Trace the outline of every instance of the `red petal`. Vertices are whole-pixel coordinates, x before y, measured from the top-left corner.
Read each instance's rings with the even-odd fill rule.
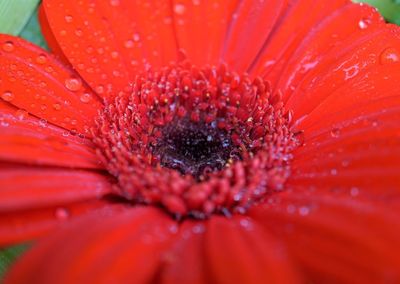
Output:
[[[177,50],[172,21],[172,10],[168,2],[158,1],[133,2],[128,0],[110,1],[66,1],[58,0],[54,1],[43,1],[43,9],[49,25],[52,31],[53,36],[72,65],[97,93],[101,95],[114,94],[126,90],[138,70],[149,64],[155,67],[166,65],[172,60],[176,60]]]
[[[210,282],[209,275],[206,269],[206,262],[204,252],[204,236],[205,224],[202,222],[196,222],[186,221],[180,226],[179,235],[175,244],[171,250],[167,255],[168,257],[161,276],[161,283],[168,284],[184,283],[199,284]]]
[[[124,283],[148,283],[157,277],[157,270],[161,262],[160,257],[163,251],[168,245],[171,239],[171,228],[176,228],[176,224],[167,216],[155,209],[147,207],[130,210],[124,213],[108,215],[100,217],[96,214],[82,219],[48,238],[44,239],[17,263],[9,274],[6,283]]]
[[[94,147],[89,140],[72,135],[69,131],[61,129],[35,117],[30,115],[25,111],[17,109],[0,101],[0,160],[12,162],[43,165],[53,165],[67,167],[92,168],[96,169],[103,168],[99,162],[94,150]]]
[[[318,84],[321,78],[326,77],[330,78],[335,77],[337,86],[338,85],[356,75],[358,70],[361,70],[374,61],[367,52],[365,54],[361,49],[367,46],[370,39],[376,36],[375,33],[381,33],[385,28],[385,24],[379,13],[374,9],[368,6],[362,6],[350,3],[333,13],[326,19],[316,26],[313,30],[303,41],[293,54],[289,60],[286,67],[281,74],[282,80],[277,85],[285,94],[285,99],[289,98],[293,93],[304,92],[308,93],[309,89],[316,83]],[[329,93],[330,90],[324,89],[322,93]]]
[[[360,32],[351,37],[334,47],[319,60],[315,62],[315,67],[308,70],[306,74],[294,76],[280,88],[285,89],[291,88],[295,91],[287,91],[285,96],[287,100],[286,106],[294,111],[295,118],[301,117],[307,114],[331,96],[336,96],[341,92],[346,92],[349,94],[362,90],[371,93],[371,86],[376,85],[377,87],[386,81],[382,71],[386,73],[384,69],[391,69],[395,75],[397,73],[391,65],[397,65],[400,60],[400,51],[397,47],[400,43],[400,28],[389,25],[385,25],[381,22],[373,21],[371,25],[371,29],[364,33]],[[366,100],[371,96],[365,97],[353,97],[350,102]],[[387,60],[388,50],[392,50],[392,61]],[[298,64],[292,63],[298,68],[302,64],[303,68],[307,63],[303,58],[303,62]],[[377,14],[373,14],[367,19],[372,19],[372,16]],[[292,74],[299,74],[294,70]],[[354,25],[358,24],[354,19]],[[306,55],[298,56],[304,58]],[[336,21],[341,21],[341,17]]]
[[[215,283],[302,283],[303,281],[295,274],[292,264],[288,260],[284,251],[279,241],[265,233],[260,227],[253,223],[251,219],[241,218],[232,220],[221,217],[213,217],[208,224],[206,234],[205,252],[207,257],[206,262],[211,273]]]
[[[5,246],[32,240],[45,235],[59,226],[65,221],[74,219],[83,214],[101,209],[106,210],[115,210],[104,201],[93,200],[77,203],[67,203],[62,206],[56,207],[48,207],[37,209],[4,213],[4,212],[0,214],[0,246]]]
[[[280,24],[283,16],[288,10],[288,0],[279,1],[273,0],[260,1],[255,0],[253,1],[240,1],[235,11],[232,22],[229,26],[226,42],[224,49],[223,60],[227,62],[232,69],[238,72],[244,72],[250,68],[260,51],[270,40],[276,29]]]
[[[364,203],[348,198],[339,198],[335,196],[296,195],[290,192],[288,195],[283,194],[275,200],[276,204],[270,199],[270,205],[265,205],[251,210],[250,215],[287,244],[290,251],[297,260],[312,283],[398,283],[400,279],[400,247],[398,241],[400,237],[400,224],[396,215],[390,213],[383,208],[370,203]]]
[[[179,47],[184,50],[191,63],[201,66],[208,64],[219,64],[221,60],[221,54],[228,29],[231,23],[232,16],[236,9],[239,1],[224,0],[202,1],[179,1],[173,1],[174,21]]]
[[[38,11],[38,17],[40,24],[42,34],[45,39],[48,46],[53,54],[54,54],[66,65],[70,66],[70,64],[67,58],[63,52],[59,44],[54,36],[47,20],[43,6],[44,5],[40,5]]]
[[[39,168],[16,166],[7,165],[1,166],[0,177],[0,212],[12,210],[35,208],[43,206],[48,206],[61,205],[66,203],[99,198],[104,195],[111,192],[111,184],[106,176],[98,173],[76,170],[69,170],[53,168]]]
[[[306,0],[291,1],[289,6],[280,17],[269,37],[265,42],[258,54],[250,71],[252,74],[264,76],[275,85],[275,81],[280,78],[284,81],[290,79],[288,75],[281,77],[282,70],[286,67],[289,67],[288,62],[294,55],[298,48],[305,46],[311,51],[314,47],[314,43],[305,43],[319,26],[323,25],[330,20],[337,17],[344,10],[346,6],[351,5],[350,1],[344,0],[320,1]],[[337,27],[353,25],[350,17],[350,21],[345,17],[341,17],[341,23],[336,23]],[[342,29],[336,29],[328,31],[332,34],[341,33]],[[330,42],[331,43],[335,41],[334,37]],[[351,27],[343,29],[346,31]],[[318,53],[315,55],[322,55]]]
[[[90,92],[90,91],[76,74],[59,63],[52,55],[48,54],[43,50],[22,39],[7,35],[0,35],[0,44],[2,47],[2,52],[0,58],[0,73],[1,79],[0,96],[3,100],[12,104],[19,108],[24,109],[34,115],[66,129],[77,131],[88,135],[89,129],[93,124],[93,119],[101,105],[95,97]]]
[[[392,202],[399,202],[400,192],[399,188],[400,180],[400,133],[398,123],[400,119],[400,99],[398,95],[399,89],[383,80],[378,88],[361,88],[356,92],[332,97],[310,114],[310,119],[306,118],[300,125],[304,130],[304,137],[305,145],[297,149],[292,165],[293,171],[286,187],[314,187],[318,190],[339,190],[374,199],[392,199]],[[357,100],[349,98],[352,96],[357,98],[365,97],[366,101],[359,100],[358,104],[346,106],[347,100]],[[340,98],[346,101],[342,110],[337,104]],[[400,73],[396,72],[397,79],[391,82],[398,82]],[[371,94],[371,100],[367,99]]]

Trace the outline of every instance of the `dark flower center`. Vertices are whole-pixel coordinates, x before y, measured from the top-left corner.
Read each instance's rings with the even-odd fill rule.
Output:
[[[105,107],[97,120],[97,128],[93,130],[94,142],[97,146],[97,151],[108,171],[116,180],[116,193],[134,203],[160,205],[175,216],[204,218],[213,213],[229,214],[235,212],[243,213],[252,205],[262,200],[274,192],[283,190],[285,182],[290,173],[290,162],[293,149],[298,146],[298,141],[290,126],[292,114],[284,109],[280,93],[272,90],[268,82],[260,78],[251,79],[246,75],[239,76],[222,66],[218,68],[210,67],[199,69],[187,63],[181,63],[155,71],[149,71],[138,75],[133,82],[131,91],[119,94],[113,101],[105,102]]]
[[[182,119],[169,124],[163,129],[161,138],[155,146],[153,152],[157,157],[160,162],[161,166],[177,170],[184,175],[189,174],[195,177],[198,181],[203,180],[209,173],[220,170],[225,166],[227,162],[238,158],[234,152],[235,148],[229,135],[226,131],[218,129],[215,124],[195,123],[187,119]]]

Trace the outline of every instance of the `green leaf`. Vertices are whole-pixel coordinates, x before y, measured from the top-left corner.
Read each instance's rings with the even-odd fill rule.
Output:
[[[48,48],[41,32],[40,25],[38,21],[38,12],[39,11],[35,10],[28,22],[22,31],[19,35],[24,38],[31,42],[35,43],[36,45],[40,46],[45,49],[49,49]]]
[[[4,33],[9,34],[18,35],[21,31],[30,18],[32,13],[34,12],[40,0],[0,0],[0,33]]]
[[[28,245],[24,244],[25,245],[20,245],[2,249],[0,249],[0,283],[5,273],[13,262],[27,249]]]
[[[372,6],[376,7],[378,10],[387,21],[400,25],[400,0],[353,0],[353,2],[357,2],[361,3],[361,2],[369,4]]]

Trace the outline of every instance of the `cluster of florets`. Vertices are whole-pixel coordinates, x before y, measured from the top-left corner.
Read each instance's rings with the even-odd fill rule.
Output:
[[[112,101],[107,102],[97,121],[97,127],[94,131],[94,140],[101,158],[110,173],[116,178],[117,192],[125,198],[136,203],[154,204],[162,206],[177,216],[191,216],[202,219],[212,213],[221,213],[244,212],[249,206],[276,191],[282,190],[290,171],[289,163],[292,157],[291,152],[298,145],[295,135],[290,129],[291,113],[284,110],[279,91],[274,93],[267,81],[259,78],[251,79],[246,75],[239,75],[228,71],[224,64],[218,68],[208,67],[200,69],[187,63],[183,63],[169,66],[158,71],[146,72],[137,76],[132,85],[132,92],[121,94]]]

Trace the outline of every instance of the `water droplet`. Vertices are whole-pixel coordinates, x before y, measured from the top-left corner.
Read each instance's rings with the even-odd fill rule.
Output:
[[[307,206],[301,206],[298,211],[300,212],[298,213],[302,216],[305,216],[309,214],[310,212],[310,208]]]
[[[139,33],[135,33],[133,36],[133,40],[137,42],[140,41],[140,34]]]
[[[120,0],[111,0],[110,3],[110,5],[115,7],[120,5]]]
[[[14,48],[14,43],[10,41],[5,41],[7,42],[3,43],[2,47],[3,51],[7,52],[11,52],[13,51],[15,47]]]
[[[77,135],[78,132],[77,129],[74,128],[70,130],[70,134],[74,136]]]
[[[116,58],[120,55],[119,54],[117,51],[113,51],[112,53],[111,51],[111,57],[115,59]]]
[[[23,120],[24,118],[28,117],[28,113],[27,111],[22,109],[18,109],[15,114],[16,116],[19,120]]]
[[[43,127],[46,127],[47,125],[47,120],[45,119],[40,119],[39,121],[39,125]]]
[[[5,101],[9,102],[13,100],[14,98],[14,94],[12,92],[8,91],[4,92],[1,96],[1,98]]]
[[[134,41],[132,40],[127,40],[126,42],[125,40],[124,46],[127,48],[132,48],[134,45]]]
[[[56,110],[60,110],[61,109],[61,105],[59,103],[55,103],[54,105],[53,103],[53,108]]]
[[[4,127],[8,127],[9,125],[10,124],[6,121],[4,121],[0,120],[0,125]]]
[[[99,94],[103,94],[104,92],[104,86],[100,85],[99,84],[96,88],[95,86],[95,91]]]
[[[71,23],[73,21],[73,17],[71,15],[67,15],[65,16],[65,20],[67,23]]]
[[[55,214],[56,218],[60,220],[64,220],[68,219],[70,215],[69,211],[65,208],[57,208],[55,212]]]
[[[202,224],[199,224],[195,225],[192,229],[193,233],[197,234],[201,234],[201,233],[205,232],[205,226]]]
[[[73,91],[77,91],[82,87],[82,83],[81,79],[72,77],[65,80],[65,85],[68,90]]]
[[[370,26],[371,21],[368,19],[365,18],[361,19],[358,23],[358,25],[360,29],[364,29],[368,28],[369,24]]]
[[[80,29],[76,29],[75,31],[75,35],[79,37],[83,35],[83,31]]]
[[[92,97],[93,96],[89,93],[85,93],[81,95],[80,98],[81,102],[85,103],[89,103],[91,101]]]
[[[338,138],[340,135],[340,129],[338,128],[334,128],[330,131],[332,132],[330,133],[333,138]]]
[[[183,15],[186,9],[184,5],[185,4],[179,3],[177,3],[174,7],[174,12],[179,15]]]
[[[359,195],[359,189],[356,187],[352,187],[350,190],[350,195],[353,197],[355,197]]]
[[[46,63],[47,62],[47,58],[45,54],[41,54],[36,57],[36,61],[38,64],[42,64],[41,65]]]
[[[386,64],[398,62],[400,61],[400,53],[395,48],[389,47],[390,48],[386,48],[380,55],[380,63],[382,64]]]

